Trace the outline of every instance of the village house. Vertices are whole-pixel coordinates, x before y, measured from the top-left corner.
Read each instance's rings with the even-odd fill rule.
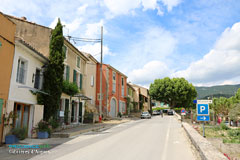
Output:
[[[4,118],[6,111],[6,107],[8,99],[9,94],[10,82],[12,70],[14,54],[15,41],[14,38],[16,29],[16,25],[8,18],[3,14],[0,11],[0,57],[1,55],[0,62],[0,74],[1,72],[0,81],[0,143],[2,142],[3,138],[4,122]]]
[[[126,114],[126,105],[127,99],[126,101],[127,93],[127,76],[122,73],[110,65],[106,64],[102,64],[102,98],[100,95],[100,63],[98,63],[97,66],[97,86],[96,91],[97,97],[96,104],[102,111],[103,116],[117,117],[121,112],[121,114]],[[102,108],[100,108],[100,99],[102,99]]]
[[[37,126],[38,122],[43,118],[43,112],[44,106],[38,104],[37,99],[36,93],[41,92],[42,85],[43,79],[43,73],[44,67],[48,60],[48,59],[41,54],[28,44],[21,39],[16,37],[15,40],[15,52],[14,56],[12,72],[9,95],[6,111],[7,114],[11,114],[9,113],[12,112],[16,115],[13,120],[13,128],[25,128],[27,132],[27,136],[29,137],[33,136],[31,134],[32,129]],[[8,133],[11,128],[5,127],[4,132],[4,136]]]
[[[64,76],[64,80],[71,82],[76,83],[79,89],[80,93],[72,97],[64,93],[62,94],[61,99],[61,104],[59,104],[59,111],[60,109],[59,115],[61,118],[65,118],[65,123],[82,123],[83,119],[85,106],[85,102],[90,100],[90,98],[86,96],[87,77],[90,76],[86,71],[86,65],[89,60],[85,55],[81,52],[68,40],[64,37],[64,45],[63,49],[65,53],[65,58],[64,62],[65,68],[63,78]],[[31,46],[41,53],[46,57],[49,57],[49,47],[52,29],[35,23],[27,21],[26,17],[19,18],[7,15],[9,19],[11,19],[16,25],[16,36],[21,38]],[[93,96],[96,94],[92,95]]]
[[[132,86],[135,90],[136,92],[135,96],[137,103],[138,101],[139,106],[139,110],[144,111],[150,111],[150,113],[152,109],[151,104],[151,99],[149,94],[149,90],[148,89],[138,85],[134,84],[132,84]]]

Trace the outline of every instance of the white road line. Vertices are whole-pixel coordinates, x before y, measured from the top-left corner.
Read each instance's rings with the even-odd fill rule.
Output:
[[[161,160],[165,160],[166,159],[168,144],[170,129],[170,127],[172,118],[171,117],[168,125],[167,133],[166,136],[165,143],[162,156]]]

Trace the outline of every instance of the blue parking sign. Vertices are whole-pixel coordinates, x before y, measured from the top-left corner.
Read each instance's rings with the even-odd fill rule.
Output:
[[[197,115],[209,115],[209,105],[207,104],[197,104]]]

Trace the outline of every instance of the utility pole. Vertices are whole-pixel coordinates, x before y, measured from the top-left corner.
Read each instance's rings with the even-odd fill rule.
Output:
[[[102,119],[102,96],[103,98],[102,93],[102,61],[103,47],[103,28],[101,25],[101,53],[100,68],[100,96],[99,111],[100,116]]]

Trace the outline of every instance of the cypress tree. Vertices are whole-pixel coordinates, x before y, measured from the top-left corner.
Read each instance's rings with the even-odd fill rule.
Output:
[[[57,118],[57,114],[59,109],[63,83],[64,63],[63,65],[64,60],[64,56],[63,49],[64,40],[61,22],[60,23],[60,19],[58,19],[58,22],[54,30],[52,30],[52,34],[50,42],[50,46],[49,53],[50,51],[49,58],[49,63],[44,73],[44,79],[43,90],[50,95],[42,95],[42,99],[44,106],[44,119],[48,121],[51,117],[55,119]]]

